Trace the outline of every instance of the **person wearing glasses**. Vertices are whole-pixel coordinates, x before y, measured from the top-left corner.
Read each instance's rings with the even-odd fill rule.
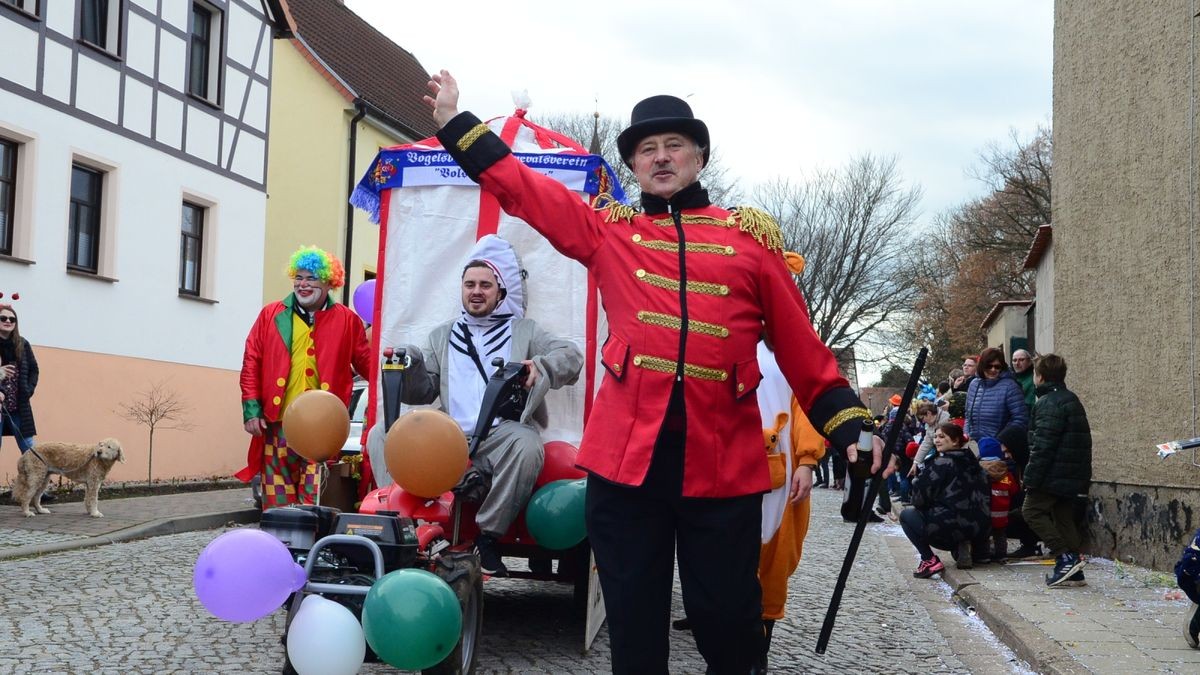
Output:
[[[343,286],[345,274],[340,260],[318,247],[302,247],[292,255],[286,270],[294,291],[282,300],[265,305],[247,336],[240,379],[244,428],[252,436],[246,467],[234,475],[245,482],[262,473],[263,509],[297,503],[313,504],[318,487],[317,466],[289,448],[282,434],[282,416],[288,405],[306,391],[318,389],[332,392],[348,405],[353,386],[353,373],[368,377],[373,363],[362,320],[348,307],[333,302],[328,291]]]
[[[978,375],[968,387],[965,414],[965,433],[974,441],[987,437],[995,438],[1005,429],[1011,427],[1027,428],[1029,415],[1022,389],[1008,370],[1001,350],[995,347],[984,350],[979,359]]]
[[[4,436],[13,436],[22,454],[34,444],[36,430],[31,401],[38,383],[39,373],[38,365],[30,344],[19,332],[17,314],[11,304],[0,304],[0,392],[5,392],[1,417],[3,430],[0,439]]]

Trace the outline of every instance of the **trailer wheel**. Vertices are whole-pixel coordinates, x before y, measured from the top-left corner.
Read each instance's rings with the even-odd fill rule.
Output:
[[[478,644],[482,631],[483,608],[482,595],[482,576],[478,555],[473,553],[446,553],[437,560],[433,572],[449,584],[458,598],[463,617],[462,634],[455,647],[443,661],[422,671],[423,675],[469,675],[475,672]]]

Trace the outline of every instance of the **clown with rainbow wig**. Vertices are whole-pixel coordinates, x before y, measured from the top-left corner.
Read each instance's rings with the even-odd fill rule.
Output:
[[[344,286],[345,272],[340,260],[315,245],[297,249],[284,270],[293,283],[293,292],[281,301],[272,302],[262,309],[247,337],[240,379],[244,428],[252,436],[246,466],[235,475],[246,482],[262,474],[263,509],[297,503],[313,504],[318,490],[318,466],[290,449],[282,432],[282,416],[288,405],[306,391],[317,389],[332,392],[348,404],[351,396],[354,372],[368,378],[372,362],[363,322],[352,310],[331,300],[328,291]]]

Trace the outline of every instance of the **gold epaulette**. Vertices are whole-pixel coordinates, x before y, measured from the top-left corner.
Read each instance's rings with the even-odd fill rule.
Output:
[[[604,222],[609,223],[620,221],[630,222],[638,214],[637,210],[630,206],[617,201],[609,192],[601,192],[594,197],[591,204],[593,209],[597,211],[606,211]]]
[[[740,206],[731,209],[731,218],[741,231],[751,235],[767,249],[773,251],[783,251],[783,236],[780,226],[772,216],[763,210],[746,206]]]

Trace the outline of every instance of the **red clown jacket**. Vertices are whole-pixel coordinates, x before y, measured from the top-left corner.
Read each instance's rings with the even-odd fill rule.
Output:
[[[765,214],[748,209],[730,211],[707,204],[652,216],[615,203],[593,208],[560,183],[524,166],[503,142],[468,112],[459,114],[438,133],[439,140],[471,178],[496,197],[505,211],[528,222],[562,253],[586,265],[596,280],[609,322],[609,334],[600,353],[606,373],[585,429],[578,458],[579,466],[619,485],[640,486],[646,475],[676,377],[682,379],[686,425],[683,494],[689,497],[731,497],[768,491],[770,485],[755,391],[760,379],[755,347],[764,323],[776,349],[777,362],[813,425],[842,450],[856,441],[862,420],[870,415],[838,371],[836,360],[814,332],[805,303],[782,257],[779,227]]]
[[[280,421],[290,367],[294,294],[281,301],[270,303],[261,310],[247,337],[240,378],[244,422],[260,416],[271,422]],[[324,309],[315,313],[312,331],[320,388],[333,393],[348,405],[353,385],[351,368],[361,376],[369,377],[372,360],[363,322],[352,310],[329,299]],[[248,451],[247,466],[234,475],[247,482],[261,471],[263,459],[264,436],[253,436]]]

